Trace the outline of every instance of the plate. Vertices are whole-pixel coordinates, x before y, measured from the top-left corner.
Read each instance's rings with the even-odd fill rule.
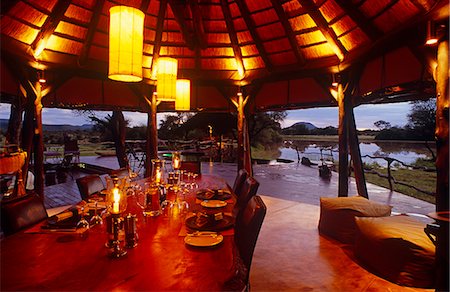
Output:
[[[218,200],[204,200],[201,202],[201,206],[209,208],[219,208],[224,207],[228,204],[227,203],[226,201]]]
[[[223,236],[219,234],[213,233],[209,233],[197,232],[199,233],[195,233],[192,235],[187,235],[184,239],[185,243],[192,246],[201,247],[209,247],[217,245],[223,241]]]
[[[222,201],[230,199],[232,196],[230,191],[228,190],[219,190],[203,189],[205,190],[201,190],[197,191],[196,197],[201,200],[222,200]]]
[[[227,229],[233,226],[234,225],[234,221],[233,217],[229,215],[223,214],[223,219],[217,221],[212,224],[208,224],[201,226],[197,225],[196,221],[197,217],[195,216],[190,217],[186,219],[185,223],[187,227],[193,230],[206,231],[219,231]]]

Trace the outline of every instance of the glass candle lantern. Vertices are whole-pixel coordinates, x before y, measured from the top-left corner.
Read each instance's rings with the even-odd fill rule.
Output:
[[[164,181],[164,160],[154,159],[152,161],[152,181],[156,184],[162,184]]]
[[[114,180],[114,186],[108,192],[106,198],[106,205],[109,213],[112,214],[120,214],[124,212],[126,210],[127,206],[127,198],[125,193],[119,187],[118,180],[116,177]]]
[[[181,157],[179,152],[173,152],[172,155],[172,166],[175,171],[179,170],[181,166]]]

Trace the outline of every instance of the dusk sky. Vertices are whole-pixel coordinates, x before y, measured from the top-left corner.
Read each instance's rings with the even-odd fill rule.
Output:
[[[374,105],[361,105],[355,109],[355,114],[356,124],[358,129],[374,129],[374,121],[383,120],[389,122],[393,125],[404,126],[407,122],[407,115],[411,107],[410,103],[403,103]],[[316,126],[322,128],[328,126],[332,126],[337,127],[338,123],[338,111],[337,107],[330,107],[326,108],[321,108],[297,110],[293,110],[287,111],[288,115],[281,127],[287,127],[297,122],[310,122]],[[61,124],[80,125],[89,123],[89,120],[75,111],[63,109],[43,108],[43,124]],[[129,120],[131,126],[146,125],[147,121],[147,115],[142,113],[124,112],[125,118]],[[10,107],[8,104],[0,103],[0,119],[9,119]],[[164,114],[160,113],[158,116],[158,123],[162,119]],[[99,112],[99,116],[105,116],[108,112]]]

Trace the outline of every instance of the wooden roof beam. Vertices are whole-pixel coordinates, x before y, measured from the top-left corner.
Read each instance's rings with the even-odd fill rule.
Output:
[[[275,10],[282,25],[285,31],[292,48],[297,59],[299,63],[304,64],[306,63],[305,58],[301,51],[291,26],[288,20],[288,17],[282,7],[281,3],[277,0],[271,0],[272,5]]]
[[[238,42],[237,34],[232,20],[231,13],[230,9],[228,5],[227,0],[221,0],[222,11],[224,15],[225,20],[228,32],[231,42],[235,58],[236,59],[237,69],[239,73],[242,78],[245,76],[245,69],[243,61],[242,52]]]
[[[167,6],[167,0],[161,0],[160,3],[158,16],[157,21],[156,31],[155,42],[153,50],[153,55],[150,68],[151,68],[152,72],[152,79],[156,79],[156,65],[158,60],[161,47],[163,28],[164,22]]]
[[[96,31],[102,10],[105,0],[99,0],[98,2],[97,0],[94,8],[94,12],[92,16],[84,45],[83,45],[81,53],[78,59],[78,63],[80,66],[84,66],[88,58],[89,52],[93,39],[94,35]]]
[[[327,21],[321,13],[318,6],[311,0],[298,0],[301,6],[305,7],[308,11],[308,13],[313,20],[316,24],[341,62],[343,60],[347,51],[337,37],[335,33],[332,28],[328,25]]]
[[[33,50],[33,56],[37,59],[44,50],[48,40],[55,30],[63,17],[65,13],[71,2],[72,1],[59,0],[56,4],[51,14],[47,18],[42,27],[40,31],[31,45],[31,49]]]
[[[187,46],[190,50],[194,50],[195,44],[191,35],[188,28],[188,25],[185,19],[183,11],[185,6],[183,3],[178,3],[181,1],[172,0],[168,0],[168,2],[171,8],[176,20],[177,21],[179,25],[184,39]]]
[[[140,9],[143,13],[146,13],[147,10],[150,2],[150,0],[144,0],[141,2]]]
[[[255,28],[256,26],[251,16],[247,6],[244,0],[236,0],[236,4],[238,5],[239,9],[249,31],[254,41],[258,51],[265,64],[267,70],[269,71],[273,71],[273,65],[268,57],[261,40]]]
[[[334,0],[344,11],[357,25],[372,41],[377,39],[381,37],[383,33],[376,27],[370,23],[368,19],[357,9],[355,7],[350,1],[344,0]]]
[[[207,47],[207,45],[204,26],[200,9],[198,2],[198,0],[190,0],[189,2],[191,11],[192,13],[194,28],[194,32],[196,37],[197,45],[201,48],[203,49]]]

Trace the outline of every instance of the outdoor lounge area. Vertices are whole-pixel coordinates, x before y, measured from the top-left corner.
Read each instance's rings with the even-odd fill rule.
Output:
[[[1,2],[1,104],[9,104],[8,126],[1,133],[0,169],[1,187],[0,290],[5,291],[434,291],[449,291],[449,33],[449,2],[440,0],[349,1],[335,0],[100,0],[44,0],[21,0]],[[433,204],[367,183],[354,109],[360,106],[429,100],[436,100],[435,126],[434,131],[436,184]],[[253,156],[252,119],[259,113],[335,106],[338,116],[336,165],[294,162],[257,165]],[[235,126],[230,137],[232,163],[202,160],[201,147],[222,147],[223,133],[213,140],[213,125],[204,122],[196,131],[207,139],[185,152],[186,141],[160,149],[162,128],[156,113],[174,113],[181,117],[186,113],[229,113]],[[43,114],[51,108],[90,113],[107,113],[105,120],[93,117],[103,134],[108,131],[110,147],[97,156],[84,156],[79,136],[64,135],[63,147],[51,148],[44,140]],[[147,123],[141,127],[146,140],[137,140],[132,155],[141,165],[137,172],[126,143],[127,123],[123,112],[146,113]],[[165,132],[176,131],[166,126]]]

